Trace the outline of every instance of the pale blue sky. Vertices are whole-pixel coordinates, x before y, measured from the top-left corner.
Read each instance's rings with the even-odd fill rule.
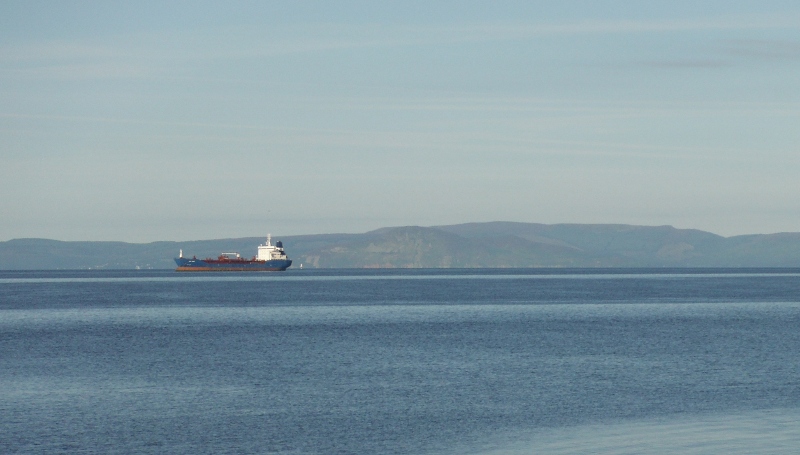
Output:
[[[793,1],[694,1],[422,2],[61,2],[3,1],[0,10],[0,240],[25,237],[83,240],[155,241],[338,232],[362,232],[383,226],[448,224],[496,220],[550,223],[623,223],[703,229],[723,235],[800,231],[800,3]]]

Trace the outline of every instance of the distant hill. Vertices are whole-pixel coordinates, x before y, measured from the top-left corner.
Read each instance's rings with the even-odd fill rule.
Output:
[[[506,222],[491,222],[428,227],[413,226],[384,228],[361,234],[329,234],[280,237],[296,268],[302,263],[305,268],[384,268],[559,267],[800,267],[800,233],[789,233],[724,237],[703,231],[662,226],[558,224],[553,225]],[[257,245],[265,240],[260,237],[176,242],[157,242],[142,244],[119,242],[69,242],[41,239],[16,239],[0,243],[0,270],[56,269],[170,269],[176,267],[172,259],[182,249],[185,256],[216,257],[221,251],[237,251],[248,257],[255,254]]]

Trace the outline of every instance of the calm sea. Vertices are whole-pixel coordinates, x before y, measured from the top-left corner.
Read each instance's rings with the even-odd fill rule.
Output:
[[[291,270],[273,274],[181,274],[173,272],[0,272],[0,453],[340,454],[795,454],[800,446],[800,270],[492,270],[323,271]]]

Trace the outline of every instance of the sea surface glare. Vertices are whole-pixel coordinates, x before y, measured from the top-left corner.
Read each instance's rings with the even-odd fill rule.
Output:
[[[0,272],[0,453],[342,454],[797,454],[800,446],[800,270],[409,270],[405,271],[291,270],[282,273],[252,274],[149,272]]]

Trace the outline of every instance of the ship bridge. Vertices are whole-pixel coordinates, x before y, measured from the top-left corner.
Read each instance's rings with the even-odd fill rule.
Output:
[[[257,260],[262,261],[260,260],[267,261],[277,259],[287,259],[286,255],[283,248],[282,242],[278,241],[274,247],[271,243],[271,234],[268,234],[266,244],[260,245],[258,247]]]

